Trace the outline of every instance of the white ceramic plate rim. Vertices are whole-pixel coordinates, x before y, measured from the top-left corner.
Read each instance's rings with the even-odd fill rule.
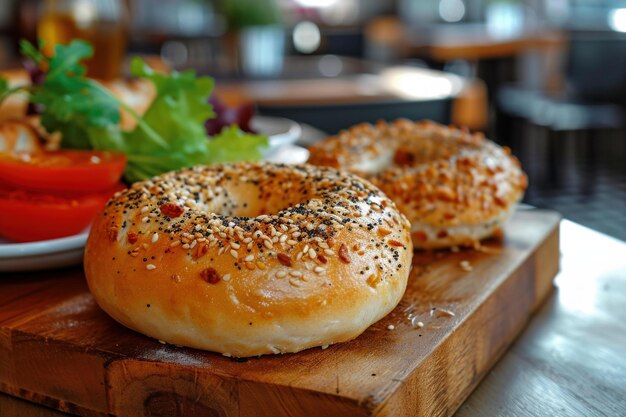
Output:
[[[42,241],[23,243],[0,243],[0,258],[10,258],[23,257],[69,251],[82,248],[85,244],[90,231],[86,230],[78,234],[61,238]]]
[[[275,117],[257,115],[253,117],[251,124],[254,129],[258,129],[259,134],[268,134],[269,143],[270,147],[280,146],[286,144],[291,144],[297,141],[300,137],[302,133],[302,127],[296,122],[287,118]],[[272,125],[279,133],[264,132],[262,128],[263,126]]]

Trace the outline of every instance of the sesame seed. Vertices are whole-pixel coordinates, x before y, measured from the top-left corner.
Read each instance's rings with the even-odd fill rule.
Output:
[[[329,256],[333,256],[334,254],[334,252],[330,249],[326,249],[325,248],[324,253]]]
[[[283,278],[287,275],[286,272],[281,270],[282,271],[277,271],[276,273],[276,277],[279,278]]]
[[[395,329],[395,326],[392,324],[391,324],[387,326],[387,329],[390,330],[390,331]]]
[[[151,241],[153,242],[151,243],[154,243],[158,241],[159,237],[158,233],[155,232],[152,237]]]
[[[230,251],[231,256],[232,256],[236,259],[238,259],[238,252],[236,250],[232,249]]]
[[[157,268],[154,264],[147,264],[146,267],[147,270],[153,270]]]
[[[142,222],[144,222],[144,223],[149,221],[149,217],[147,216],[146,216],[142,218]]]
[[[315,272],[319,274],[324,272],[325,270],[325,269],[319,266],[316,266],[314,269]]]
[[[273,243],[272,242],[268,240],[264,240],[263,244],[266,248],[271,249],[273,247]]]
[[[252,262],[254,259],[254,255],[249,255],[243,260],[246,262]]]
[[[141,214],[144,214],[149,211],[149,207],[147,206],[145,206],[140,210]]]
[[[291,246],[294,246],[298,243],[295,240],[289,239],[286,243]]]
[[[291,278],[289,280],[290,285],[294,286],[295,287],[300,287],[301,285],[299,281],[295,279]]]
[[[308,252],[309,256],[311,259],[315,259],[317,256],[317,255],[314,249],[310,248]]]
[[[222,278],[222,280],[226,282],[230,281],[231,277],[231,275],[229,274],[225,274]]]
[[[231,241],[230,244],[231,248],[236,249],[240,249],[240,245],[238,243],[234,242]]]
[[[300,277],[302,276],[302,272],[296,270],[294,271],[290,271],[289,274],[294,277]]]
[[[418,317],[412,317],[411,320],[411,326],[414,328],[420,328],[424,327],[424,323],[423,322],[418,320]]]

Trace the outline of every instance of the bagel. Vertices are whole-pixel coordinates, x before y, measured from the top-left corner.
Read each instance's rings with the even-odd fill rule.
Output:
[[[311,146],[309,164],[345,169],[370,181],[392,199],[411,223],[411,234],[414,246],[423,249],[443,248],[458,245],[475,245],[478,241],[492,235],[512,213],[516,205],[521,199],[527,186],[527,178],[521,169],[519,161],[511,154],[509,148],[502,148],[479,133],[471,134],[466,130],[445,126],[429,121],[413,122],[401,119],[390,123],[380,122],[375,125],[360,124]]]
[[[117,321],[132,329],[165,342],[213,351],[236,357],[298,351],[353,339],[396,307],[404,292],[412,259],[410,224],[382,192],[361,178],[329,168],[265,163],[240,163],[191,168],[169,173],[135,184],[114,196],[93,224],[86,246],[84,265],[88,285],[97,303]]]

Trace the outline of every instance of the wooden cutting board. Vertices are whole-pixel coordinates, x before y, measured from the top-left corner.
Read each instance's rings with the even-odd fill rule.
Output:
[[[317,416],[451,416],[523,328],[532,313],[552,289],[552,280],[558,269],[558,214],[546,210],[518,211],[505,228],[504,239],[485,242],[486,250],[416,252],[407,292],[397,309],[352,342],[296,353],[237,361],[217,354],[163,344],[120,326],[99,309],[87,290],[80,269],[25,275],[5,275],[0,278],[0,390],[68,412],[89,416],[235,416],[240,417]]]

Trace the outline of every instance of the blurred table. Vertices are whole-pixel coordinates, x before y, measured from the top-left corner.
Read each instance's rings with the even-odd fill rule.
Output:
[[[444,72],[417,67],[403,66],[383,67],[372,73],[341,73],[343,58],[326,56],[309,61],[310,65],[319,66],[324,71],[336,71],[338,76],[331,75],[306,78],[267,79],[263,80],[219,81],[215,91],[227,104],[234,105],[251,102],[257,105],[261,114],[293,118],[300,122],[307,123],[331,133],[360,122],[374,122],[378,119],[393,119],[400,117],[415,119],[427,118],[444,123],[456,123],[478,129],[484,126],[486,118],[486,98],[481,81],[473,81]]]
[[[457,417],[483,417],[508,415],[523,416],[590,416],[594,415],[621,416],[626,415],[626,291],[626,244],[566,220],[561,223],[561,246],[562,256],[561,271],[555,279],[556,290],[532,320],[528,327],[456,413]],[[65,414],[0,393],[0,414],[4,417],[61,417]]]
[[[474,23],[451,23],[433,24],[414,27],[408,26],[397,17],[381,17],[371,22],[365,30],[367,42],[377,48],[386,48],[395,54],[405,58],[419,56],[427,57],[436,61],[448,61],[457,59],[480,60],[510,57],[529,49],[539,49],[561,48],[565,45],[566,38],[563,32],[558,29],[538,24],[522,27],[515,29],[504,26],[495,28],[484,22]]]
[[[522,29],[511,33],[500,33],[491,29],[484,23],[468,23],[466,24],[458,24],[436,25],[430,27],[426,33],[420,29],[407,29],[406,34],[407,47],[414,52],[425,52],[433,59],[439,61],[448,61],[457,59],[480,60],[511,57],[530,49],[545,48],[562,48],[565,41],[564,35],[558,30],[541,26]]]
[[[567,42],[567,36],[561,29],[550,27],[538,22],[534,23],[503,24],[493,25],[486,22],[472,23],[448,23],[424,25],[412,27],[405,24],[399,19],[394,17],[382,17],[369,24],[365,32],[371,55],[388,60],[401,58],[424,59],[436,66],[447,67],[451,63],[462,61],[456,65],[457,71],[470,74],[485,81],[491,96],[504,84],[512,82],[534,85],[542,88],[555,89],[562,85],[561,72],[561,58]]]

